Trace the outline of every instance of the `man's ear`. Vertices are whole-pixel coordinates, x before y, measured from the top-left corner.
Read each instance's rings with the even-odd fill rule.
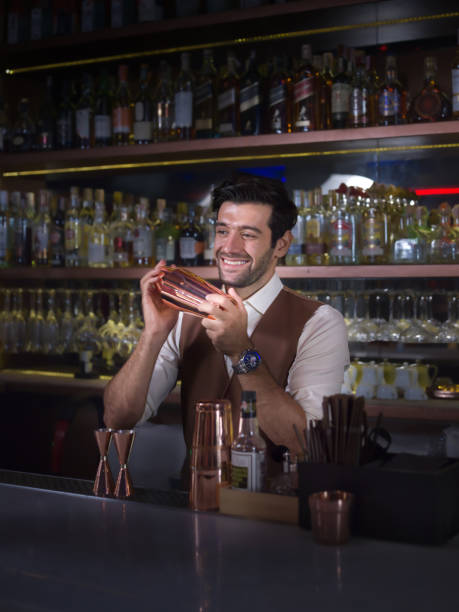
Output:
[[[293,236],[290,230],[287,230],[282,237],[277,240],[274,250],[274,254],[280,259],[286,255],[291,244],[293,239]]]

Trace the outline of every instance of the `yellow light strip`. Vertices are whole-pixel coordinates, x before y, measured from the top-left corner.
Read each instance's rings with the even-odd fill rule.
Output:
[[[57,378],[61,378],[74,379],[75,377],[73,373],[67,372],[43,371],[41,370],[12,369],[5,369],[1,370],[1,374],[11,374],[32,375],[36,375]],[[93,380],[111,380],[112,377],[108,375],[101,375],[96,379],[90,379]]]
[[[449,143],[447,144],[405,145],[396,146],[330,150],[326,151],[319,151],[288,153],[278,153],[254,155],[248,155],[185,159],[162,161],[155,161],[131,163],[122,163],[87,166],[32,170],[8,171],[2,173],[3,178],[12,178],[30,176],[39,176],[56,174],[85,173],[99,171],[122,170],[128,170],[145,168],[203,164],[249,161],[280,160],[300,158],[368,153],[380,153],[404,151],[438,150],[459,148],[459,143]]]
[[[429,20],[450,19],[459,16],[459,11],[445,13],[395,19],[389,19],[363,23],[327,27],[249,37],[240,37],[228,40],[209,43],[202,43],[137,52],[128,53],[62,62],[50,63],[41,65],[15,68],[6,68],[5,72],[9,75],[63,68],[80,66],[160,55],[164,55],[186,51],[194,51],[206,48],[211,48],[252,44],[301,37],[358,29],[363,29],[410,23],[415,23]]]

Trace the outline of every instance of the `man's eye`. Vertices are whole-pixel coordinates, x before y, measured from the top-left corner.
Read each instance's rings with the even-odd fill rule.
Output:
[[[226,235],[227,235],[228,231],[224,229],[217,229],[216,232],[216,234],[221,236]]]
[[[254,239],[255,237],[255,235],[248,233],[243,233],[241,234],[242,238],[247,239]]]

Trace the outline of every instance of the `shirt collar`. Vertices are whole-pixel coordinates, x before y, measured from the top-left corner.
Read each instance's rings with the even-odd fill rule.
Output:
[[[266,312],[279,293],[282,289],[283,285],[277,273],[275,272],[269,281],[261,288],[247,299],[243,301],[244,305],[249,305],[262,315]]]

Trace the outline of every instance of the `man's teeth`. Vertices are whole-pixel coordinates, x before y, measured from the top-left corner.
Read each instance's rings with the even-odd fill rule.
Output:
[[[246,260],[232,260],[224,258],[222,258],[224,263],[227,265],[236,266],[240,265],[244,265],[246,262],[247,264]]]

